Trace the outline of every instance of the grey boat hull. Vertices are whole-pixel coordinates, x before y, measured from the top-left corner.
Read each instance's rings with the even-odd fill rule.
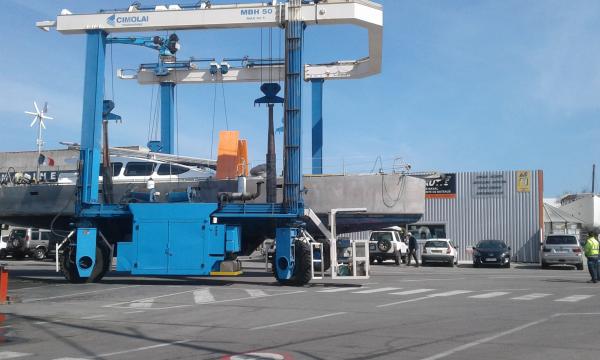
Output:
[[[417,222],[424,212],[425,200],[425,183],[422,179],[398,174],[370,174],[368,175],[346,175],[304,176],[304,186],[306,190],[304,195],[305,207],[313,210],[325,224],[328,224],[328,214],[332,209],[345,208],[365,208],[366,212],[337,215],[337,223],[338,233],[380,229],[389,226]],[[65,231],[69,230],[74,219],[76,190],[76,185],[62,185],[45,184],[41,185],[8,186],[0,187],[0,223],[21,226],[44,228]],[[194,202],[218,202],[217,197],[219,192],[237,192],[237,180],[216,180],[210,179],[197,182],[185,181],[156,184],[156,190],[160,192],[159,201],[164,200],[169,192],[184,192],[190,187],[196,188]],[[251,252],[263,240],[274,236],[272,223],[261,221],[254,221],[244,229],[244,252]],[[101,231],[113,242],[126,240],[131,232],[129,219],[123,219],[119,221],[111,220],[100,224]],[[145,191],[145,183],[136,184],[114,184],[114,193],[116,202],[123,203],[130,201],[127,194],[133,191]],[[249,178],[247,182],[247,192],[255,192],[259,178]],[[267,202],[264,193],[252,202],[257,203]],[[281,201],[281,189],[278,185],[277,193],[278,201]],[[318,232],[314,227],[310,233]]]

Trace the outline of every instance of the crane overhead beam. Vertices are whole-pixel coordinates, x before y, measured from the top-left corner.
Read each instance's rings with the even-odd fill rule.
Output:
[[[177,30],[242,28],[265,27],[282,27],[286,22],[286,4],[252,3],[221,5],[193,8],[174,5],[158,6],[153,10],[138,10],[134,7],[127,10],[89,14],[74,14],[65,9],[54,21],[42,21],[35,24],[40,28],[46,30],[53,28],[64,34],[83,34],[91,30],[102,30],[107,33]],[[383,11],[381,5],[367,0],[330,0],[317,3],[301,4],[301,20],[308,25],[331,25],[352,24],[368,29],[369,55],[358,60],[334,61],[324,64],[305,64],[303,77],[307,81],[314,79],[323,79],[327,80],[361,78],[377,74],[381,71],[382,53]],[[171,72],[180,73],[172,77],[179,82],[204,82],[206,77],[203,69],[180,70],[175,69]],[[254,81],[254,69],[240,69],[236,73],[223,78],[223,81],[238,81],[243,82]],[[159,77],[153,78],[147,74],[140,74],[139,83],[160,83],[166,80]]]

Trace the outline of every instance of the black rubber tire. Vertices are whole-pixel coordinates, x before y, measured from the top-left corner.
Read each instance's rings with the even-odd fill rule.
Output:
[[[473,263],[473,268],[479,268],[480,266],[478,262],[476,261],[474,262]]]
[[[389,240],[385,239],[382,239],[377,242],[377,248],[382,252],[387,252],[391,249],[392,245],[392,244]]]
[[[2,260],[6,258],[7,254],[5,249],[1,249],[0,252],[0,260]]]
[[[505,268],[510,268],[510,264],[511,264],[509,260],[507,263],[502,266]]]
[[[60,267],[65,279],[71,283],[86,283],[99,282],[110,269],[110,249],[102,242],[98,242],[96,248],[96,260],[92,274],[90,277],[80,277],[75,262],[75,252],[76,248],[67,244],[59,258]]]
[[[274,275],[277,281],[282,285],[297,286],[302,286],[311,281],[311,268],[312,266],[310,256],[310,245],[304,241],[296,240],[294,244],[295,246],[295,254],[294,252],[295,262],[294,273],[290,279],[280,279],[277,274],[276,270],[274,271]],[[274,259],[274,265],[276,262]]]
[[[427,266],[428,264],[426,261],[422,260],[421,262],[421,266]]]
[[[375,259],[373,257],[369,257],[369,261],[370,265],[373,265],[375,263]]]
[[[39,247],[41,248],[37,248],[33,251],[32,255],[34,259],[40,261],[45,259],[46,258],[47,250],[44,248]]]
[[[400,252],[397,252],[395,256],[395,264],[399,266],[400,265],[402,261],[401,260],[401,256]]]
[[[543,262],[541,264],[541,268],[544,269],[548,269],[549,267],[549,265],[547,263]]]
[[[577,264],[576,267],[577,270],[584,270],[584,268],[583,264]]]
[[[403,264],[407,264],[407,256],[406,254],[403,256],[401,256],[401,261]]]
[[[454,262],[454,258],[450,259],[448,266],[450,267],[454,267],[455,266]]]
[[[381,258],[377,258],[377,262],[378,264],[382,264],[383,263],[383,259]]]

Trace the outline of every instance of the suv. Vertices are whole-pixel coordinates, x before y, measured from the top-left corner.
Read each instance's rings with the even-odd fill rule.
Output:
[[[450,266],[454,266],[458,264],[458,253],[457,251],[458,247],[449,239],[432,239],[425,242],[422,253],[421,258],[422,265],[424,266],[429,263],[434,262],[439,262],[446,263]]]
[[[373,264],[376,259],[379,264],[388,259],[393,259],[397,265],[406,261],[406,256],[408,252],[408,245],[403,241],[399,232],[395,230],[383,230],[381,231],[373,231],[370,236],[369,245],[369,253],[370,263]]]
[[[545,269],[552,265],[566,264],[574,266],[579,270],[583,270],[583,253],[576,236],[572,235],[556,234],[555,235],[551,234],[546,237],[541,248],[540,255],[541,267]]]
[[[46,230],[30,228],[13,228],[10,232],[7,238],[2,239],[2,241],[6,247],[0,250],[0,258],[4,258],[9,255],[16,259],[21,259],[27,256],[33,257],[37,260],[42,260],[50,253],[51,249],[54,249],[55,240],[50,231]]]

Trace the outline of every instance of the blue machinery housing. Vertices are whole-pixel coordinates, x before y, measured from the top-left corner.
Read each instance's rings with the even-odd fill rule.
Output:
[[[284,171],[283,204],[156,203],[140,203],[124,205],[100,204],[98,200],[99,166],[101,158],[101,130],[104,95],[104,73],[106,43],[126,43],[151,47],[139,42],[107,37],[102,30],[87,31],[87,42],[80,158],[79,194],[76,205],[77,217],[76,242],[70,248],[76,248],[75,254],[66,254],[72,257],[76,266],[66,270],[77,273],[66,274],[67,279],[98,281],[96,268],[107,266],[108,254],[97,258],[98,250],[106,240],[98,229],[101,222],[111,219],[129,221],[131,228],[131,240],[110,239],[109,244],[117,243],[118,269],[138,275],[209,275],[220,271],[222,262],[233,259],[240,250],[244,229],[242,224],[254,220],[261,221],[271,219],[276,233],[276,278],[281,281],[293,279],[296,268],[295,238],[299,235],[302,225],[299,220],[304,210],[302,194],[301,131],[302,51],[304,25],[300,19],[301,0],[290,0],[289,4],[290,16],[286,25],[285,125],[284,130]],[[175,84],[161,84],[161,152],[173,152],[173,97]],[[313,113],[321,124],[321,100]],[[321,81],[312,83],[322,97]],[[313,162],[315,172],[322,172],[322,164]],[[321,134],[318,145],[318,156],[320,156]]]

